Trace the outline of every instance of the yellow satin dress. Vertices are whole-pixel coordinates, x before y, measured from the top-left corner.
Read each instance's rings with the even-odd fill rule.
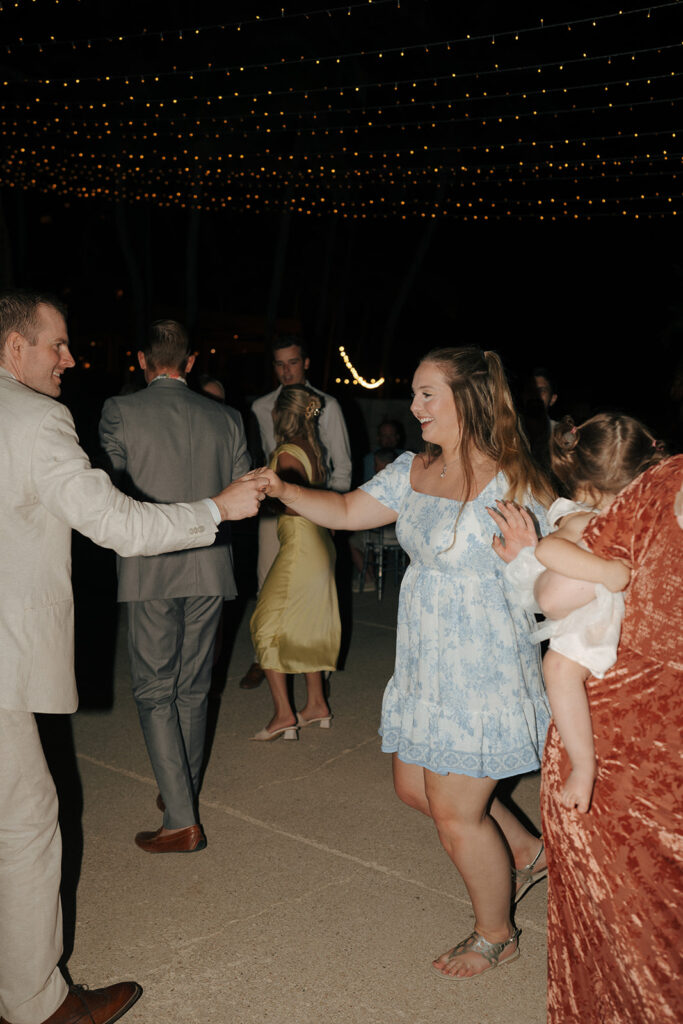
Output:
[[[277,529],[280,549],[263,585],[250,623],[251,635],[257,661],[264,668],[292,674],[319,671],[333,671],[336,667],[340,644],[341,630],[334,574],[336,554],[328,531],[300,516],[279,515]],[[279,454],[289,453],[303,464],[309,483],[313,480],[312,466],[307,455],[298,445],[287,443],[277,447],[269,467],[275,471]]]

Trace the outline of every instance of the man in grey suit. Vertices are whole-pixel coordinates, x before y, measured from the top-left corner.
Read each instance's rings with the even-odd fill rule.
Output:
[[[207,845],[197,812],[214,644],[224,600],[236,597],[229,532],[226,524],[212,548],[147,557],[119,558],[118,601],[127,603],[132,685],[145,741],[160,791],[159,807],[165,812],[160,830],[136,834],[135,843],[147,852],[193,852]],[[161,502],[193,500],[244,474],[250,467],[243,427],[225,406],[189,390],[185,380],[194,362],[186,330],[174,319],[154,322],[138,359],[148,387],[138,393],[109,399],[103,407],[99,435],[115,483],[131,496]]]
[[[212,545],[219,521],[256,514],[261,496],[259,480],[236,481],[215,496],[186,504],[154,505],[133,500],[116,490],[105,473],[92,468],[78,441],[70,412],[58,402],[63,371],[73,366],[63,308],[55,299],[34,293],[11,291],[0,296],[0,538],[0,1024],[110,1024],[126,1013],[142,993],[137,982],[124,982],[93,990],[67,985],[57,965],[63,951],[60,901],[61,855],[57,796],[40,743],[33,712],[72,714],[77,705],[74,665],[73,601],[70,576],[71,528],[125,556],[152,556],[161,552]]]

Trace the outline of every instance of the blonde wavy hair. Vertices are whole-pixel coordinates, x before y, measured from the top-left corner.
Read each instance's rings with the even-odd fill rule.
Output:
[[[528,442],[518,417],[500,356],[492,351],[485,352],[475,347],[436,349],[427,354],[420,362],[436,364],[448,381],[453,394],[461,429],[460,452],[465,480],[465,502],[476,496],[474,474],[472,466],[472,452],[476,451],[492,459],[498,472],[503,472],[509,482],[505,499],[523,503],[530,495],[547,508],[556,497],[549,480],[532,458]],[[427,442],[425,450],[430,463],[441,454],[441,447]]]
[[[324,398],[302,384],[284,385],[277,398],[274,409],[274,425],[275,437],[278,445],[299,438],[305,439],[309,444],[314,454],[314,482],[321,483],[326,480],[326,468],[317,427],[318,418],[324,406]]]

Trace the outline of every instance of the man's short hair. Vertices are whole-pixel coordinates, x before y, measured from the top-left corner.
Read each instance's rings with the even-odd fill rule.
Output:
[[[38,306],[43,305],[51,306],[66,318],[66,306],[57,298],[51,294],[31,290],[17,289],[8,289],[0,292],[0,361],[3,357],[6,341],[9,334],[14,331],[21,333],[32,345],[36,343],[36,333],[39,319]]]
[[[146,340],[141,349],[148,364],[153,368],[164,368],[184,370],[188,359],[191,353],[189,337],[183,325],[173,319],[163,319],[153,322],[149,329]]]
[[[297,335],[280,335],[275,337],[271,344],[271,354],[274,360],[276,351],[293,346],[299,347],[301,352],[301,356],[303,360],[309,357],[308,352],[301,337]]]

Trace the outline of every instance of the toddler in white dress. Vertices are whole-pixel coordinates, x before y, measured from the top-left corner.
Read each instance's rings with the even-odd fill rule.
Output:
[[[567,583],[567,576],[574,580],[574,591],[583,598],[583,605],[560,619],[546,620],[530,634],[536,642],[549,638],[549,648],[544,658],[543,669],[552,714],[573,768],[559,796],[565,808],[588,812],[596,773],[596,765],[590,712],[584,684],[590,674],[600,679],[615,662],[624,608],[623,590],[630,580],[630,569],[620,560],[607,560],[592,554],[580,544],[583,531],[590,520],[609,506],[618,492],[663,455],[650,432],[638,421],[618,414],[599,414],[576,428],[568,418],[558,426],[551,442],[551,463],[553,471],[573,498],[556,500],[547,516],[557,530],[537,543],[532,521],[524,509],[498,501],[499,511],[489,510],[506,540],[494,538],[494,549],[507,563],[506,576],[517,597],[529,611],[540,612],[535,596],[540,590]]]

